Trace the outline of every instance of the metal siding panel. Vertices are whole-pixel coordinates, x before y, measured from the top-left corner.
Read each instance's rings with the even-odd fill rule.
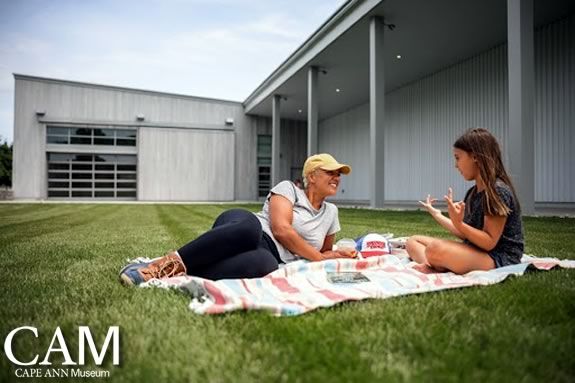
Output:
[[[16,81],[15,97],[19,102],[15,102],[14,125],[13,185],[14,199],[43,199],[46,195],[46,163],[44,133],[43,126],[37,122],[35,111],[44,109],[37,99],[38,92],[34,83],[23,81]]]
[[[306,122],[293,120],[281,119],[280,141],[280,180],[291,180],[291,168],[296,168],[303,167],[303,164],[306,158],[306,147],[307,135]]]
[[[575,202],[575,155],[573,149],[575,145],[575,76],[573,70],[575,66],[575,15],[542,28],[535,34],[535,51],[536,63],[535,67],[536,83],[535,106],[535,199],[540,202]]]
[[[249,116],[244,115],[243,110],[238,110],[234,116],[235,127],[236,159],[236,183],[235,198],[239,200],[257,200],[257,168],[256,164],[257,160],[257,141],[256,129]]]
[[[397,172],[407,178],[405,186],[390,184],[388,199],[394,201],[412,201],[423,198],[427,193],[440,197],[445,193],[448,186],[452,186],[458,197],[462,197],[470,184],[464,181],[454,168],[452,157],[452,142],[467,128],[482,126],[488,127],[502,141],[501,134],[503,122],[498,115],[496,102],[504,90],[501,76],[494,75],[504,69],[492,58],[498,54],[497,47],[495,51],[491,51],[460,63],[407,86],[413,90],[417,96],[401,101],[406,104],[403,113],[410,114],[421,109],[421,119],[408,125],[395,125],[390,129],[391,141],[402,131],[410,131],[415,151],[406,146],[387,152],[392,158],[397,156],[405,160],[409,156],[409,161],[394,161],[398,166]],[[402,98],[398,91],[390,92],[390,98]]]
[[[16,81],[28,84],[23,97],[29,97],[34,100],[38,107],[44,108],[51,119],[65,119],[111,121],[135,121],[137,114],[144,114],[147,122],[159,122],[223,126],[226,118],[233,117],[238,113],[243,113],[243,108],[241,104],[220,103],[216,101],[179,98],[177,97],[109,89],[92,86],[53,82],[32,79]]]
[[[234,134],[230,132],[201,132],[178,129],[148,129],[140,129],[140,144],[138,160],[138,195],[140,200],[165,201],[229,201],[234,199]]]
[[[369,200],[369,153],[365,152],[369,145],[369,104],[364,104],[347,112],[319,122],[318,133],[319,152],[326,152],[332,154],[338,161],[352,165],[352,174],[342,177],[338,193],[333,198],[334,200],[361,201]]]

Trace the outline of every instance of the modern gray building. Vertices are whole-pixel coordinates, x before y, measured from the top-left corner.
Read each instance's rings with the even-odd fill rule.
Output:
[[[324,151],[353,166],[352,174],[343,178],[336,201],[380,207],[413,203],[429,193],[441,197],[451,185],[460,199],[468,186],[453,167],[452,142],[469,127],[484,126],[497,135],[526,213],[533,213],[535,206],[575,207],[575,2],[564,0],[348,0],[242,102],[236,102],[19,75],[15,74],[14,193],[15,199],[86,199],[158,201],[217,201],[256,200],[266,194],[273,182],[300,177],[302,164],[308,154]]]

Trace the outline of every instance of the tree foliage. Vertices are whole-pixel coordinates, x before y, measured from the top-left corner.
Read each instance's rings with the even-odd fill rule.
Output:
[[[5,186],[12,187],[12,168],[13,148],[13,144],[9,146],[6,140],[0,146],[0,186]]]

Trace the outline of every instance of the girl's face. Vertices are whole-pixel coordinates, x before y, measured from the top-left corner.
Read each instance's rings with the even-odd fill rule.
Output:
[[[454,147],[455,168],[456,167],[464,178],[466,181],[476,180],[479,174],[479,168],[475,160],[472,155],[465,151]]]

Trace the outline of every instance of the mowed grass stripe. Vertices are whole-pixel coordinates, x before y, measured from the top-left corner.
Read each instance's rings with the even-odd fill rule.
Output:
[[[171,235],[171,242],[170,247],[176,249],[210,229],[217,215],[224,210],[218,207],[210,206],[204,208],[197,206],[189,206],[157,205],[156,208],[159,219],[161,223]]]
[[[446,236],[445,232],[439,227],[433,224],[433,218],[414,211],[403,212],[389,211],[373,211],[362,209],[339,208],[342,230],[338,237],[347,236],[354,238],[364,235],[371,232],[386,233],[391,232],[397,237],[409,236],[415,233],[426,235],[439,236]]]
[[[54,210],[44,211],[41,217],[35,216],[30,219],[21,221],[17,223],[13,223],[3,226],[0,230],[2,236],[2,240],[0,246],[7,246],[20,240],[20,237],[25,231],[27,240],[32,240],[37,237],[43,237],[51,234],[64,233],[72,229],[77,229],[82,226],[92,224],[93,218],[92,212],[97,207],[88,205],[78,205],[74,206],[66,206],[60,213],[49,216],[49,212]],[[97,214],[100,215],[112,214],[112,210],[97,209]]]
[[[31,221],[35,219],[41,219],[47,217],[52,217],[56,214],[62,214],[63,206],[67,206],[60,204],[48,204],[44,205],[32,204],[11,204],[5,203],[0,205],[0,229],[5,226],[24,221]]]
[[[232,208],[253,211],[260,210],[251,205],[157,205],[156,208],[158,218],[161,223],[170,234],[171,238],[168,248],[172,249],[176,249],[211,229],[217,217],[222,213]]]
[[[526,236],[526,253],[565,259],[566,258],[575,259],[574,251],[575,239],[575,227],[573,223],[575,219],[571,218],[547,217],[541,217],[537,218],[527,217],[524,220],[524,228]]]

